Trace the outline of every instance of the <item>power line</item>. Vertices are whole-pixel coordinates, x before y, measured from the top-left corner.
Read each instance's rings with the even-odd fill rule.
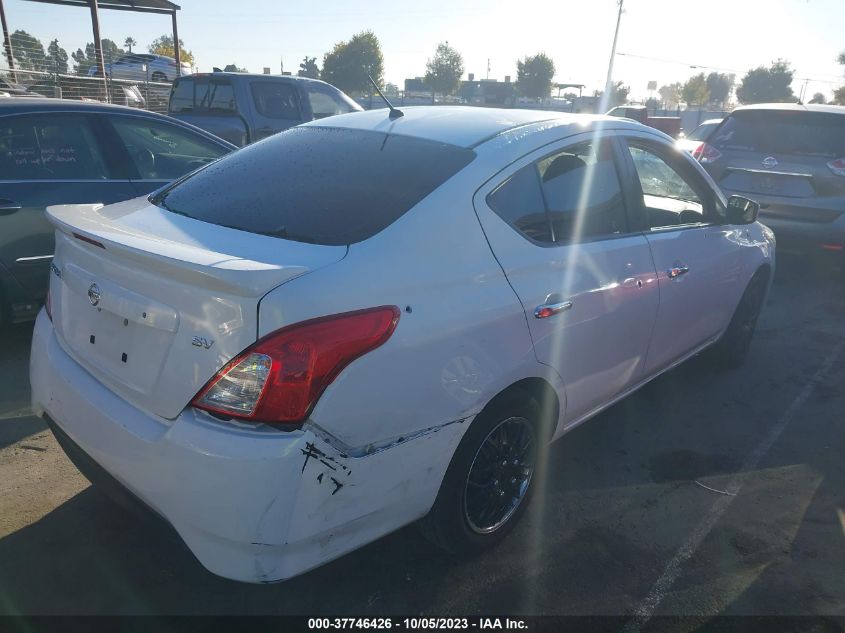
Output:
[[[687,68],[720,71],[733,73],[738,75],[746,71],[735,69],[720,67],[715,67],[702,64],[697,64],[675,60],[671,60],[660,58],[621,52],[618,52],[617,55],[671,64],[687,66]],[[839,85],[845,82],[845,78],[838,80],[822,79],[815,77],[800,76],[802,77],[795,76],[793,80],[804,81],[809,81],[817,83],[823,83],[831,85]]]

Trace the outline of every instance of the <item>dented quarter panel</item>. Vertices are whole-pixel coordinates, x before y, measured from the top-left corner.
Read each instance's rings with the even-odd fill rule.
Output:
[[[447,183],[395,223],[363,244],[352,245],[343,261],[280,286],[260,301],[259,328],[262,336],[282,326],[318,316],[381,305],[396,305],[402,310],[398,325],[389,342],[354,362],[338,376],[319,399],[310,418],[348,446],[363,446],[477,414],[496,393],[524,377],[537,376],[548,380],[558,391],[562,409],[566,398],[558,376],[536,361],[522,306],[507,281],[481,231],[472,206],[472,194],[490,172],[486,161],[478,159],[465,168],[462,176]]]

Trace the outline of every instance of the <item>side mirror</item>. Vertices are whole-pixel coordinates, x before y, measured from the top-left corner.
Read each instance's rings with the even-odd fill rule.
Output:
[[[729,224],[745,225],[754,223],[757,219],[760,207],[758,203],[742,196],[733,195],[728,199],[727,214],[727,220]]]

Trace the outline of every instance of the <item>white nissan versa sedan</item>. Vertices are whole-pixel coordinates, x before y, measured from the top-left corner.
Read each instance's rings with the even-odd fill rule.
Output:
[[[745,357],[775,264],[772,232],[756,222],[757,205],[739,196],[726,201],[700,166],[661,132],[618,118],[462,107],[418,107],[388,115],[387,109],[349,114],[297,127],[231,154],[151,196],[112,205],[76,205],[49,208],[57,239],[49,302],[37,319],[31,358],[33,405],[83,472],[118,486],[168,520],[207,569],[233,579],[262,583],[290,578],[421,518],[430,538],[452,551],[480,550],[497,542],[511,529],[527,506],[546,444],[666,370],[711,345],[715,360],[737,365]]]

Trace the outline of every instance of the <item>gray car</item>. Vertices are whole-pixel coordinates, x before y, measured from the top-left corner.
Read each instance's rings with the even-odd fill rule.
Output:
[[[845,263],[845,127],[845,106],[786,104],[761,104],[738,108],[714,131],[709,141],[693,154],[728,195],[739,194],[755,199],[761,204],[760,219],[776,233],[779,250],[806,253],[826,253],[834,256],[840,265]]]
[[[125,107],[67,100],[30,98],[0,100],[0,323],[33,319],[45,298],[54,244],[53,228],[43,213],[48,205],[78,203],[112,203],[146,194],[235,149],[232,145],[200,129],[164,116]]]

